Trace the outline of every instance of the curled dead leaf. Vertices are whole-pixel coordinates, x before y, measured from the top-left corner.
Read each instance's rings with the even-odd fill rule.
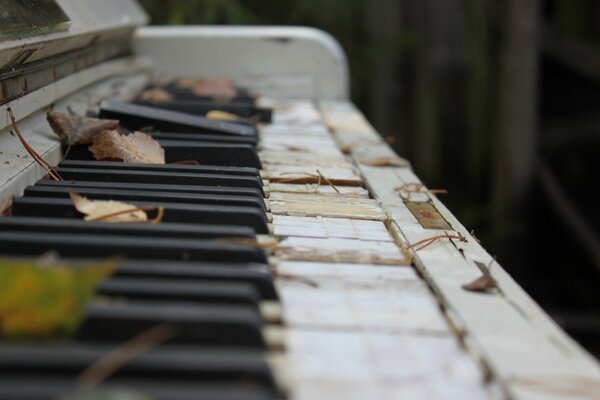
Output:
[[[233,97],[237,95],[237,91],[233,84],[230,80],[222,78],[213,78],[209,79],[204,79],[196,81],[195,83],[185,82],[190,85],[193,93],[198,96],[211,96],[225,98]]]
[[[497,283],[493,277],[492,277],[488,267],[481,262],[475,261],[475,262],[481,271],[482,275],[473,281],[467,284],[462,285],[462,288],[468,291],[479,292],[487,292],[493,289],[497,289]]]
[[[92,145],[89,149],[97,160],[119,160],[130,163],[142,163],[165,164],[165,153],[159,143],[150,136],[141,132],[137,132],[127,135],[122,135],[114,130],[103,132],[95,136]]]
[[[210,110],[206,115],[207,118],[212,119],[226,120],[231,121],[235,121],[239,119],[240,118],[236,115],[232,113],[227,112],[218,110]]]
[[[91,200],[72,191],[69,195],[76,210],[85,215],[84,219],[87,221],[96,221],[100,220],[108,222],[144,222],[148,221],[147,213],[142,209],[134,205],[112,200]]]
[[[78,144],[91,144],[95,136],[104,131],[109,130],[116,129],[119,124],[118,120],[101,119],[70,115],[58,112],[47,112],[47,120],[55,133],[59,136],[61,142],[67,145]]]
[[[142,92],[137,96],[138,100],[155,104],[167,103],[173,101],[173,96],[162,88],[158,87],[153,88],[149,89]]]

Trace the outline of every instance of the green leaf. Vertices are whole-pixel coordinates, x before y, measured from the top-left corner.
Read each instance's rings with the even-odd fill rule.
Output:
[[[5,340],[48,341],[65,339],[71,337],[79,326],[83,317],[86,304],[93,294],[98,283],[113,272],[117,264],[114,260],[95,264],[76,265],[54,264],[50,266],[39,265],[36,260],[22,260],[0,259],[0,339]]]

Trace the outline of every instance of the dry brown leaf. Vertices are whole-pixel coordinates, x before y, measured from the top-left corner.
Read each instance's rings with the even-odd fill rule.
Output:
[[[109,200],[110,201],[100,200],[91,200],[72,191],[69,195],[77,211],[85,215],[84,220],[89,221],[101,220],[108,222],[146,222],[148,217],[145,211],[139,209],[137,206],[117,201]]]
[[[232,113],[227,112],[218,110],[210,110],[206,115],[207,118],[212,119],[226,120],[231,121],[235,121],[239,119],[240,118],[236,115]]]
[[[106,130],[116,129],[119,123],[118,120],[101,119],[69,115],[57,112],[47,112],[47,119],[54,132],[58,135],[62,143],[67,145],[78,144],[91,144],[94,136]]]
[[[400,158],[396,157],[377,157],[379,158],[368,159],[359,161],[363,164],[370,166],[380,167],[389,166],[406,166],[406,162]]]
[[[490,290],[497,288],[497,283],[493,277],[492,277],[488,267],[478,261],[474,261],[478,266],[482,272],[482,276],[469,283],[461,286],[462,288],[468,291],[479,292],[487,292]]]
[[[159,143],[150,136],[141,132],[137,132],[127,135],[122,135],[114,130],[103,132],[94,137],[93,144],[89,148],[96,160],[119,160],[130,163],[140,163],[165,164],[165,153]]]
[[[9,194],[0,204],[0,216],[3,216],[8,215],[12,206],[13,201],[15,197],[14,194]]]
[[[192,91],[195,95],[200,96],[229,97],[233,97],[237,95],[237,91],[230,80],[222,78],[212,78],[210,79],[203,79],[196,82],[191,88]]]
[[[142,101],[151,103],[156,104],[171,102],[173,100],[173,96],[164,89],[159,87],[154,87],[156,88],[149,89],[142,92],[138,95],[138,99]]]

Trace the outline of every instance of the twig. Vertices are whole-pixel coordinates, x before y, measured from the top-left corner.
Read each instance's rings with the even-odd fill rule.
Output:
[[[249,246],[258,249],[268,250],[272,250],[276,248],[278,244],[277,240],[267,243],[261,243],[255,239],[239,237],[233,237],[229,238],[225,238],[215,239],[216,241],[229,243],[234,244],[239,244]]]
[[[318,180],[315,188],[314,193],[318,193],[318,191],[320,187],[322,179],[322,175],[319,174]]]
[[[200,163],[198,161],[194,160],[181,160],[183,161],[179,161],[171,163],[169,164],[184,165],[200,165]]]
[[[296,275],[290,274],[284,274],[280,273],[275,270],[274,272],[273,270],[273,278],[285,281],[300,282],[305,284],[314,288],[318,288],[319,284],[315,281],[308,278]]]
[[[59,173],[45,160],[39,155],[35,149],[28,144],[22,135],[20,131],[16,122],[16,119],[12,110],[9,106],[7,111],[11,120],[12,125],[17,136],[21,143],[34,160],[55,180],[63,180]]]
[[[416,251],[422,250],[437,241],[445,238],[450,239],[456,239],[465,242],[466,238],[461,235],[456,235],[442,234],[444,235],[439,235],[424,239],[416,242],[408,246],[407,249],[414,249]]]
[[[410,201],[411,193],[419,193],[442,194],[446,194],[449,192],[445,189],[426,189],[422,183],[418,182],[416,183],[407,183],[393,189],[397,191],[402,199],[406,201]],[[409,195],[403,196],[401,192],[405,192]]]
[[[165,323],[161,323],[135,336],[129,340],[121,344],[84,369],[80,374],[78,378],[79,382],[86,388],[93,388],[116,372],[132,359],[146,352],[156,346],[174,337],[176,333],[173,327]]]
[[[316,172],[317,172],[319,176],[319,181],[321,178],[330,186],[339,194],[341,193],[333,183],[317,169]]]

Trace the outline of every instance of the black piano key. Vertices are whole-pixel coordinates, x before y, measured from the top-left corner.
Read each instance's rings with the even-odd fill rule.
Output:
[[[277,400],[281,397],[269,390],[259,387],[239,385],[240,386],[198,383],[162,382],[134,379],[121,379],[109,377],[107,382],[101,384],[98,392],[104,395],[109,393],[121,399],[126,394],[130,399],[132,395],[137,399],[141,394],[143,399],[149,398],[153,400]],[[57,377],[49,378],[38,376],[25,375],[25,376],[11,377],[11,380],[0,380],[0,398],[10,400],[53,400],[57,399],[70,400],[82,399],[86,392],[81,392],[81,388],[76,380]]]
[[[205,282],[218,281],[245,282],[252,284],[258,291],[263,300],[277,300],[278,298],[269,266],[264,264],[240,263],[229,263],[217,262],[213,263],[143,260],[123,260],[113,277],[152,278],[160,279],[161,281],[186,279],[192,281],[201,281]]]
[[[243,118],[256,118],[262,122],[270,123],[272,118],[272,110],[268,108],[257,107],[253,105],[233,102],[229,103],[220,103],[213,101],[186,99],[176,99],[171,101],[159,103],[152,103],[139,100],[134,101],[134,103],[147,106],[172,110],[186,113],[194,115],[205,115],[209,112],[215,110],[227,112]]]
[[[205,166],[219,166],[248,167],[258,169],[262,167],[256,151],[253,146],[245,144],[229,144],[205,142],[182,141],[172,140],[160,140],[159,142],[165,152],[165,158],[167,163],[175,163],[183,161],[193,161]],[[70,160],[89,161],[94,160],[93,155],[89,150],[89,146],[85,145],[76,145],[70,147],[68,152],[65,156],[65,160]]]
[[[233,122],[211,119],[201,116],[196,116],[185,113],[140,105],[118,101],[108,100],[100,102],[100,118],[115,119],[119,120],[121,125],[131,130],[137,130],[151,126],[155,129],[161,131],[184,132],[215,133],[226,135],[257,136],[257,127]]]
[[[193,133],[162,132],[149,132],[148,134],[156,140],[169,140],[205,142],[228,144],[244,144],[256,146],[258,142],[258,137],[228,136],[215,134]]]
[[[275,391],[276,387],[275,381],[262,350],[224,347],[214,348],[197,346],[177,345],[161,346],[159,345],[128,360],[126,364],[114,371],[107,383],[129,379],[159,383],[176,383],[185,384],[193,383],[222,384],[235,386],[262,387]],[[5,377],[10,376],[10,380],[32,376],[51,378],[74,379],[89,366],[113,349],[110,344],[92,344],[72,342],[68,343],[44,344],[0,344],[0,373]]]
[[[255,239],[256,233],[252,228],[241,226],[186,224],[175,223],[141,224],[116,223],[97,221],[98,222],[61,218],[49,218],[13,216],[9,218],[0,218],[0,230],[30,232],[65,233],[110,235],[120,235],[136,237],[163,237],[193,239],[243,238]]]
[[[257,348],[265,348],[266,344],[262,334],[263,321],[257,309],[252,307],[239,305],[199,304],[148,302],[131,302],[110,304],[91,302],[86,309],[84,321],[76,336],[78,340],[97,342],[107,342],[120,343],[160,323],[172,324],[178,333],[169,343],[204,345],[241,346]]]
[[[56,169],[65,180],[82,181],[89,181],[157,184],[184,185],[196,186],[231,187],[253,188],[260,190],[263,195],[264,193],[261,179],[255,177],[209,174],[178,173],[133,171],[111,170],[80,168],[59,168]]]
[[[206,101],[215,104],[234,104],[255,105],[255,98],[242,88],[236,88],[237,94],[231,97],[223,97],[200,95],[195,94],[190,88],[182,87],[175,84],[168,84],[161,87],[163,89],[172,95],[178,100],[183,100]]]
[[[160,140],[159,143],[164,148],[166,161],[168,163],[172,163],[184,160],[193,160],[205,165],[222,165],[227,166],[250,167],[259,169],[263,168],[255,148],[250,145],[242,144],[234,144],[226,145],[219,143],[213,143],[191,142],[171,140]]]
[[[169,184],[150,184],[127,182],[106,182],[84,181],[75,181],[67,180],[63,181],[49,180],[43,180],[36,182],[35,186],[60,187],[66,187],[76,192],[78,188],[94,188],[107,190],[112,189],[120,189],[178,193],[186,193],[209,194],[228,196],[248,196],[263,199],[263,196],[260,190],[252,188],[208,186],[173,185]]]
[[[260,177],[260,172],[257,168],[204,165],[155,164],[131,163],[103,161],[81,160],[64,160],[59,163],[58,167],[71,168],[108,169],[113,170],[155,172],[212,174],[242,176]]]
[[[76,192],[80,195],[97,200],[113,200],[129,202],[162,202],[215,205],[253,207],[265,211],[265,203],[263,199],[259,199],[255,197],[235,196],[225,196],[209,194],[175,193],[118,189],[79,188]],[[69,194],[74,189],[66,187],[30,186],[24,190],[24,197],[46,197],[69,198]]]
[[[164,215],[162,221],[179,223],[200,224],[235,225],[249,226],[259,233],[269,233],[267,218],[263,210],[251,207],[192,204],[183,203],[143,202],[134,201],[130,203],[139,207],[164,207]],[[75,209],[70,199],[42,197],[21,197],[14,200],[12,206],[12,214],[19,216],[57,217],[82,219],[82,215]]]
[[[60,233],[52,234],[41,232],[29,232],[2,230],[0,234],[0,253],[7,255],[41,255],[51,250],[68,257],[105,257],[118,256],[127,258],[169,260],[213,261],[236,262],[251,262],[266,263],[266,256],[264,251],[245,245],[227,242],[226,239],[220,240],[201,240],[174,238],[141,237],[141,238],[126,236],[87,234]]]
[[[213,281],[209,282],[198,282],[182,280],[174,280],[162,281],[155,279],[129,278],[118,277],[104,280],[98,287],[96,291],[97,295],[128,299],[144,300],[177,301],[200,303],[239,304],[244,304],[257,307],[260,299],[258,292],[251,284]]]

